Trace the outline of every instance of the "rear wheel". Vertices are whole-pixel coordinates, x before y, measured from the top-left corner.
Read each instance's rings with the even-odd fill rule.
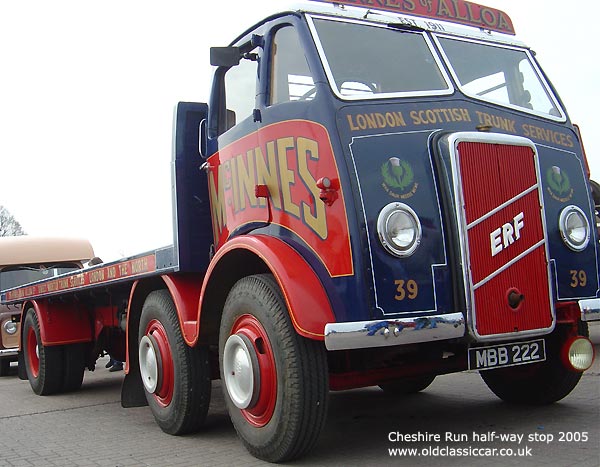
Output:
[[[561,348],[567,337],[567,330],[558,328],[546,340],[546,362],[500,369],[481,371],[480,375],[491,391],[504,401],[517,404],[542,405],[553,403],[567,396],[577,385],[583,373],[571,370],[562,363],[560,354]],[[579,335],[589,337],[587,323],[579,322]]]
[[[277,462],[294,459],[304,454],[314,446],[325,422],[328,402],[328,376],[325,350],[322,343],[303,338],[297,334],[293,327],[280,289],[271,275],[257,275],[244,278],[237,282],[228,295],[224,308],[219,339],[220,370],[225,401],[232,421],[239,436],[250,453],[259,458],[272,462]]]
[[[64,373],[62,390],[66,392],[71,391],[75,391],[81,388],[85,367],[85,345],[81,344],[72,344],[63,346],[64,360]]]
[[[60,392],[63,382],[64,365],[62,348],[59,346],[43,346],[40,336],[40,330],[38,318],[34,310],[30,309],[26,315],[23,328],[23,347],[25,364],[27,376],[33,391],[39,395],[47,395]]]
[[[139,329],[139,362],[146,398],[157,423],[164,432],[175,435],[193,432],[201,428],[204,423],[210,402],[211,384],[208,350],[202,347],[192,348],[185,343],[181,332],[176,308],[168,291],[160,290],[149,294],[143,306]]]
[[[392,395],[401,395],[417,393],[427,388],[435,379],[435,375],[430,376],[421,376],[404,378],[391,382],[378,385],[386,393]]]

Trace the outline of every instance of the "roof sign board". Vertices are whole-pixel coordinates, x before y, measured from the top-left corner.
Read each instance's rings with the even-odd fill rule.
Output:
[[[434,19],[467,25],[493,31],[515,35],[515,31],[510,17],[503,11],[463,0],[316,0],[318,1],[340,5],[356,6]]]

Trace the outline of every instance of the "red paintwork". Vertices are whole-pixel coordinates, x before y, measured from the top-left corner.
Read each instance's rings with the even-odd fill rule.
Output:
[[[146,327],[145,335],[153,338],[157,345],[160,358],[158,371],[160,376],[159,385],[153,395],[158,404],[163,407],[167,407],[171,403],[174,390],[174,377],[173,358],[166,330],[161,322],[157,320],[151,320]]]
[[[242,334],[249,338],[253,345],[255,354],[258,360],[260,380],[258,401],[252,406],[240,411],[249,423],[257,427],[263,427],[270,421],[275,409],[277,397],[277,374],[274,355],[269,338],[261,323],[252,315],[242,315],[237,319],[232,328],[230,335],[237,334]]]
[[[32,327],[30,327],[26,336],[27,356],[30,370],[33,377],[37,378],[39,374],[39,358],[37,355],[37,347],[38,343],[35,331]]]
[[[44,300],[27,302],[23,306],[23,310],[27,310],[32,307],[37,315],[40,327],[40,338],[44,346],[60,345],[67,344],[89,342],[92,340],[92,327],[88,309],[77,303],[50,303]]]
[[[218,250],[224,246],[232,234],[257,225],[277,224],[293,232],[311,248],[333,277],[354,274],[348,224],[343,193],[339,188],[339,199],[327,206],[321,200],[317,180],[326,177],[339,185],[339,174],[327,129],[318,123],[302,120],[292,120],[269,125],[230,144],[209,158],[209,188],[215,245]],[[265,186],[269,194],[267,199],[255,196],[265,194]]]
[[[94,309],[94,339],[97,340],[97,339],[104,328],[109,327],[118,327],[117,315],[118,307],[113,307],[108,306],[104,307],[98,307]]]
[[[117,280],[129,277],[133,277],[156,271],[156,261],[154,253],[149,255],[128,260],[102,267],[90,269],[80,273],[68,275],[64,277],[36,284],[15,289],[6,293],[6,301],[20,300],[26,298],[42,295],[55,294],[62,291],[79,289],[87,286],[113,282]]]
[[[544,239],[544,234],[542,228],[542,219],[539,204],[538,192],[534,191],[477,225],[469,229],[469,241],[471,261],[471,272],[474,284],[476,284],[501,267],[540,241]],[[491,245],[490,234],[504,224],[514,222],[514,217],[522,212],[524,216],[524,226],[519,232],[520,238],[506,248],[502,245],[503,249],[497,254],[491,257]],[[544,250],[543,245],[540,250]],[[542,251],[543,258],[545,257]]]
[[[546,249],[545,244],[541,244],[489,281],[478,286],[479,283],[540,242],[544,241],[543,221],[538,188],[506,206],[488,218],[469,227],[467,233],[468,238],[470,273],[473,289],[474,326],[479,336],[485,336],[539,329],[550,329],[553,325],[553,319],[548,278]],[[530,147],[501,144],[462,142],[458,146],[459,162],[467,224],[471,224],[538,183],[535,154]],[[492,243],[492,233],[506,224],[515,225],[515,217],[522,215],[518,238],[513,234],[513,243],[504,245],[504,237],[500,235],[502,249],[494,253]],[[525,300],[515,309],[509,306],[507,297],[511,289],[516,289],[525,296]]]
[[[243,249],[251,251],[262,259],[267,265],[275,277],[284,296],[293,325],[299,334],[310,339],[324,340],[324,330],[325,324],[336,321],[326,293],[320,281],[313,270],[297,251],[279,239],[262,235],[237,237],[231,240],[217,252],[211,263],[207,272],[201,295],[201,301],[214,269],[221,259],[228,253],[236,249]],[[200,315],[197,322],[200,323]],[[202,301],[200,307],[202,312]]]
[[[341,4],[371,8],[433,19],[443,20],[515,35],[515,31],[510,17],[503,11],[462,0],[429,0],[425,2],[421,0],[317,0],[329,3]]]
[[[527,146],[513,146],[479,143],[463,142],[458,145],[460,157],[460,168],[463,181],[463,190],[465,202],[468,207],[467,213],[467,224],[469,224],[500,205],[516,196],[537,182],[534,154],[531,148]]]
[[[203,280],[203,276],[199,274],[173,274],[161,276],[168,288],[175,305],[183,336],[186,343],[191,346],[195,345],[198,335],[198,328],[197,324],[199,299]]]

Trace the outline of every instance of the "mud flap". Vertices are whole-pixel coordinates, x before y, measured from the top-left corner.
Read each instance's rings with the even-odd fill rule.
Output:
[[[132,369],[131,366],[129,372],[125,377],[122,385],[121,396],[121,404],[123,408],[130,408],[146,406],[148,405],[140,373],[138,368]]]

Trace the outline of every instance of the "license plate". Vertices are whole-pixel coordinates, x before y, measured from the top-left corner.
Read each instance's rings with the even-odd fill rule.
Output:
[[[539,339],[526,342],[522,342],[490,346],[488,347],[477,347],[469,349],[469,370],[483,370],[521,365],[539,362],[546,360],[545,345],[544,339]]]

